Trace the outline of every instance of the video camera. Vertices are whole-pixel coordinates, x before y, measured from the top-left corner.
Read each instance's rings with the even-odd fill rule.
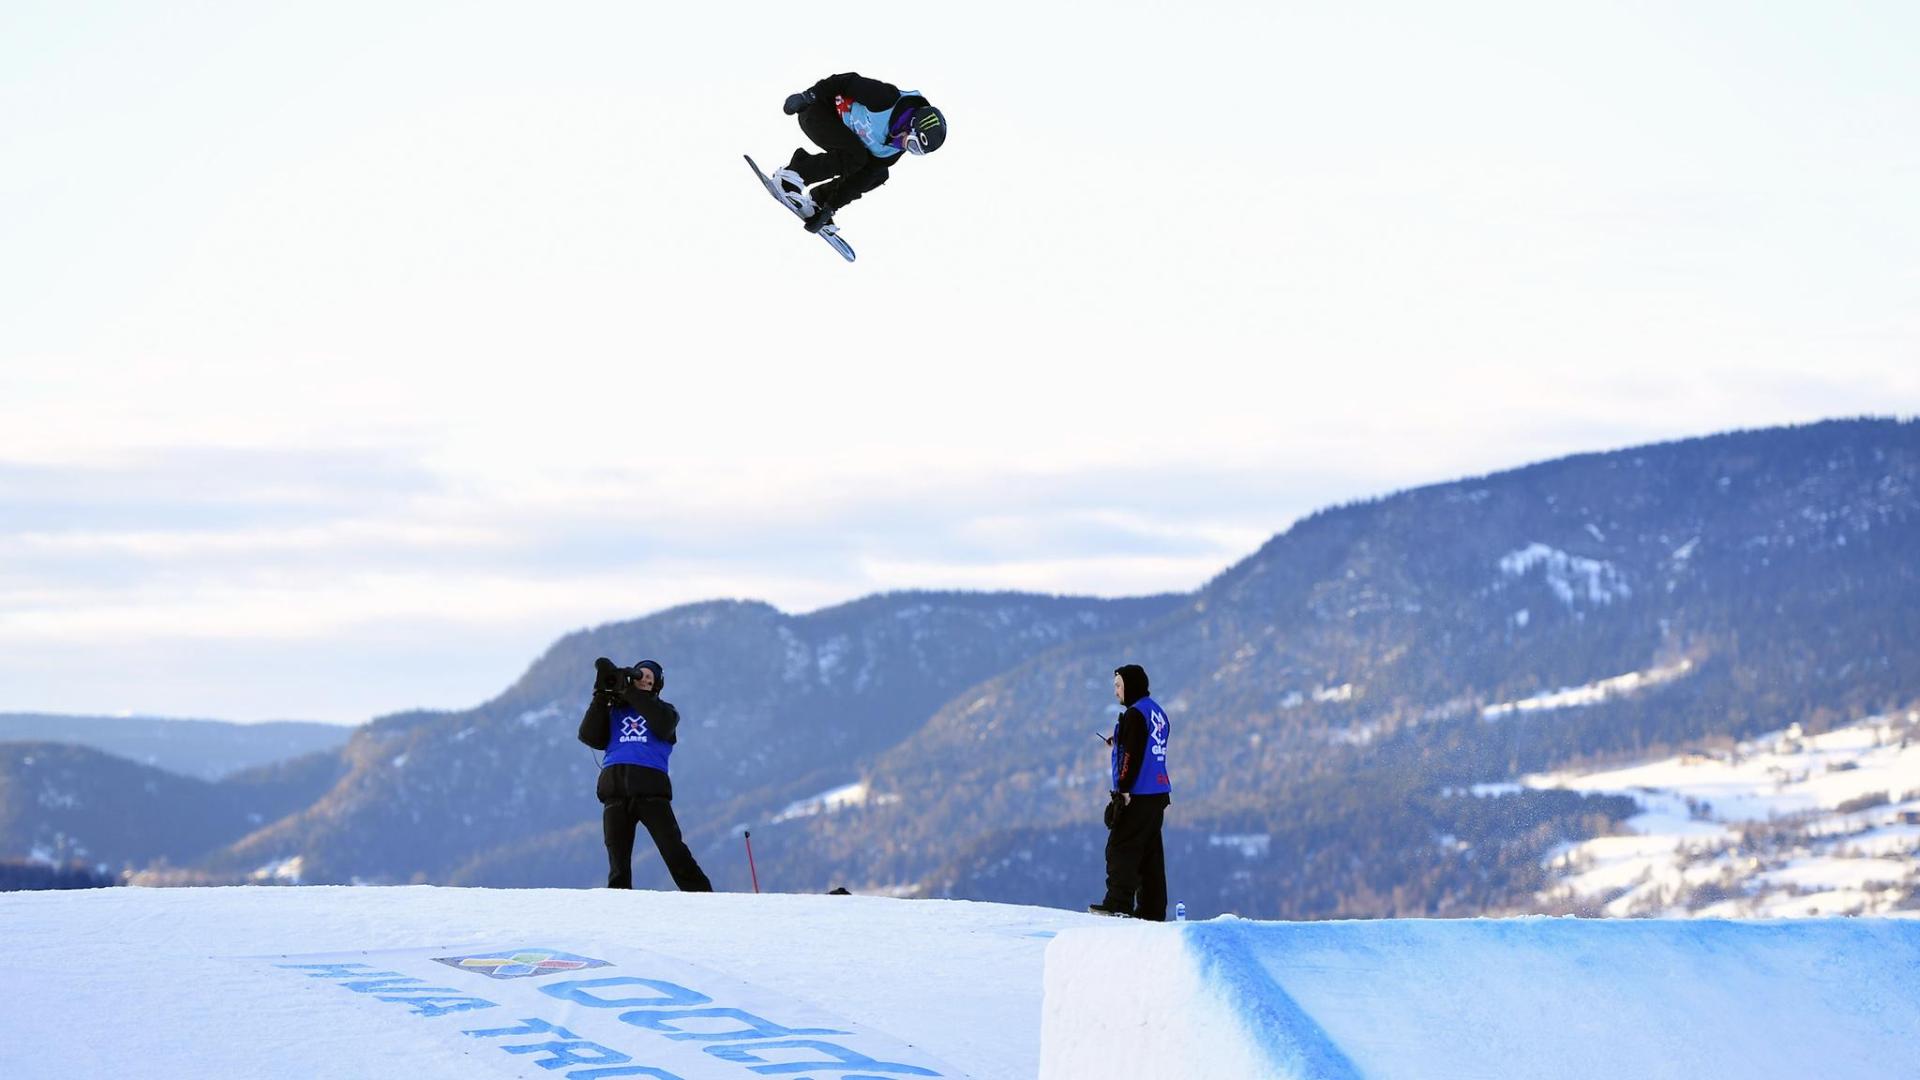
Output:
[[[617,691],[626,689],[631,676],[631,669],[617,667],[609,658],[601,657],[594,661],[596,675],[594,687],[595,691]]]

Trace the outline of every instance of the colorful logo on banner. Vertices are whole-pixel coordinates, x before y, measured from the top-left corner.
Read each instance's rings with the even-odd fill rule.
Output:
[[[608,962],[555,950],[535,948],[453,957],[435,957],[435,961],[461,970],[475,972],[496,979],[532,978],[552,974],[610,966]]]

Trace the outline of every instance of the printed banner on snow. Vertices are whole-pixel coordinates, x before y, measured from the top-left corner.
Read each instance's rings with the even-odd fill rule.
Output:
[[[358,998],[391,1014],[396,1024],[428,1034],[508,1076],[592,1079],[645,1076],[654,1080],[750,1080],[759,1076],[794,1080],[884,1080],[902,1077],[964,1077],[900,1040],[766,989],[675,959],[637,950],[583,952],[537,944],[477,949],[427,949],[241,958],[284,974],[289,987]]]

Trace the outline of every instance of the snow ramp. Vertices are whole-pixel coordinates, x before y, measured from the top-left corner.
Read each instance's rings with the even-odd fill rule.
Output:
[[[1040,1075],[1045,1080],[1118,1075],[1285,1080],[1442,1080],[1493,1077],[1696,1080],[1700,1078],[1920,1078],[1920,920],[1828,919],[1751,922],[1548,918],[1261,923],[1229,919],[1174,925],[1123,924],[1062,932],[1046,949]]]

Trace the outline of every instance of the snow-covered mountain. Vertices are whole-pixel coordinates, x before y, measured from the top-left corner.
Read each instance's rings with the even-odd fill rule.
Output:
[[[1196,910],[1277,916],[1472,914],[1549,906],[1556,851],[1625,827],[1643,807],[1615,789],[1518,785],[1478,799],[1457,792],[1552,771],[1618,766],[1801,727],[1812,735],[1920,703],[1920,422],[1865,420],[1746,432],[1570,458],[1327,510],[1303,520],[1193,594],[1119,602],[1000,594],[892,594],[798,617],[756,603],[703,603],[567,636],[496,699],[476,709],[381,718],[340,752],[340,779],[317,800],[218,851],[173,854],[212,879],[587,885],[603,874],[591,754],[573,740],[594,656],[661,658],[687,726],[675,762],[676,804],[693,846],[720,888],[748,887],[740,830],[752,827],[762,880],[782,890],[854,889],[1078,906],[1099,886],[1104,749],[1091,735],[1111,723],[1110,670],[1121,662],[1144,662],[1175,721],[1175,799],[1166,837],[1175,890]],[[651,857],[637,868],[644,883],[665,883]]]
[[[1162,616],[1177,601],[1173,596],[1115,601],[1007,594],[899,593],[794,617],[759,603],[700,603],[563,637],[499,698],[471,711],[393,716],[366,726],[345,749],[347,775],[314,805],[253,835],[207,861],[209,869],[235,876],[300,856],[301,881],[444,881],[466,884],[525,885],[589,882],[604,874],[597,804],[592,801],[596,756],[575,738],[591,687],[594,657],[657,658],[666,665],[668,694],[684,717],[674,771],[677,808],[696,850],[715,847],[716,879],[744,887],[747,874],[727,825],[773,816],[791,803],[856,779],[858,765],[910,735],[941,703],[981,676],[1048,648]]]
[[[1746,739],[1799,722],[1811,732],[1920,703],[1920,423],[1860,421],[1741,433],[1572,458],[1329,510],[1301,522],[1141,633],[1055,649],[961,694],[865,774],[871,790],[899,801],[801,822],[803,858],[849,865],[863,857],[876,884],[923,880],[937,894],[1070,904],[1099,880],[1101,753],[1087,734],[1107,718],[1106,673],[1124,659],[1144,660],[1175,722],[1175,801],[1168,820],[1169,867],[1201,909],[1288,916],[1454,914],[1533,909],[1548,877],[1542,863],[1561,844],[1609,832],[1639,807],[1620,795],[1531,789],[1465,802],[1443,792],[1553,768],[1678,752],[1709,738]]]
[[[0,743],[0,857],[51,867],[76,863],[111,870],[180,862],[230,843],[315,801],[339,780],[344,769],[337,755],[321,752],[247,770],[213,782],[136,763],[91,747],[49,742]]]

